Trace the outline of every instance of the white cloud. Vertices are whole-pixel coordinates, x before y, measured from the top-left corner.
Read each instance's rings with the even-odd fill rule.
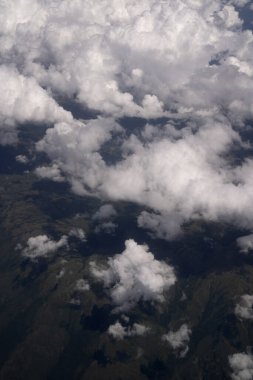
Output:
[[[235,310],[235,314],[240,318],[246,319],[253,320],[253,295],[250,295],[246,294],[242,296],[241,297],[240,302],[236,305]]]
[[[64,180],[64,178],[58,166],[55,163],[50,166],[45,166],[37,167],[35,170],[35,174],[41,178],[51,179],[52,180],[56,182],[63,182]]]
[[[78,281],[77,279],[76,286],[76,290],[83,292],[84,291],[88,291],[90,288],[90,286],[88,282],[86,281],[88,280],[83,279],[79,279]]]
[[[162,340],[166,341],[172,348],[178,352],[180,357],[184,357],[187,353],[189,348],[188,345],[189,339],[190,341],[191,329],[185,324],[184,324],[176,331],[170,331],[166,334],[162,336]]]
[[[77,0],[71,3],[67,0],[40,0],[15,1],[15,6],[0,0],[0,80],[4,87],[0,96],[0,138],[2,144],[13,143],[17,140],[15,126],[26,122],[55,124],[37,146],[38,150],[46,152],[52,161],[52,165],[36,169],[38,175],[60,181],[64,179],[70,183],[73,191],[80,195],[94,194],[108,200],[125,200],[139,203],[150,211],[139,216],[139,225],[166,239],[172,239],[179,231],[183,222],[196,218],[231,221],[243,227],[252,227],[253,161],[245,144],[240,144],[240,135],[247,122],[253,115],[253,36],[251,30],[243,31],[237,7],[246,5],[246,0],[223,1],[219,0],[179,0],[171,1],[141,0],[137,3],[130,0],[104,0],[92,4],[87,0]],[[156,119],[167,115],[170,125],[164,128],[156,124],[144,128],[140,136],[125,141],[115,140],[115,133],[121,131],[116,121],[122,116],[136,116]],[[59,98],[75,100],[82,107],[97,110],[101,117],[91,121],[77,120],[54,100]],[[122,161],[108,165],[100,149],[109,141],[116,145],[122,155]],[[245,153],[246,159],[236,166],[232,159],[232,149],[237,145]]]
[[[240,253],[241,252],[246,254],[253,249],[253,234],[249,234],[251,235],[244,236],[237,238],[237,244],[240,249]]]
[[[65,247],[67,247],[68,243],[67,240],[67,236],[63,235],[58,241],[55,241],[51,239],[46,235],[39,235],[34,237],[30,237],[27,241],[26,246],[22,251],[23,256],[24,256],[32,260],[35,260],[40,257],[47,257],[49,253],[50,254],[55,252],[59,249]]]
[[[91,271],[94,277],[103,282],[105,288],[108,292],[111,298],[117,312],[128,310],[136,305],[140,300],[147,301],[155,301],[162,302],[164,299],[164,292],[170,288],[175,283],[176,279],[173,268],[165,263],[155,259],[152,253],[148,251],[148,247],[143,245],[139,245],[133,240],[127,240],[125,243],[125,250],[120,254],[108,259],[107,268],[98,268],[94,262],[91,263]]]
[[[93,219],[95,220],[99,220],[99,221],[103,220],[107,220],[112,218],[116,216],[118,214],[113,206],[114,205],[108,204],[104,204],[106,205],[102,205],[97,212],[93,215]]]
[[[43,123],[54,123],[60,120],[72,121],[72,117],[70,113],[66,111],[55,102],[46,90],[42,89],[34,78],[21,75],[16,69],[4,65],[0,65],[0,82],[2,83],[2,87],[0,97],[0,113],[1,131],[3,134],[2,144],[5,144],[15,142],[16,136],[15,125],[28,122]]]
[[[17,155],[15,158],[17,162],[21,163],[22,164],[27,164],[29,161],[28,157],[24,155]]]
[[[131,326],[126,326],[128,327],[123,326],[118,320],[115,324],[111,325],[108,329],[108,334],[111,335],[114,339],[121,340],[125,338],[125,337],[142,336],[147,334],[150,330],[150,328],[145,326],[141,324],[135,323]]]
[[[69,236],[75,237],[83,242],[87,241],[86,240],[86,235],[83,229],[81,228],[80,228],[74,227],[76,228],[72,228],[69,233]]]
[[[114,233],[117,227],[117,224],[112,221],[117,215],[117,213],[114,207],[110,204],[106,204],[101,206],[97,212],[93,215],[92,219],[99,224],[95,227],[95,233],[98,233],[102,231],[110,234]]]
[[[234,380],[252,380],[253,376],[253,356],[250,354],[242,353],[238,353],[233,355],[229,356],[229,363],[233,371],[232,378]]]

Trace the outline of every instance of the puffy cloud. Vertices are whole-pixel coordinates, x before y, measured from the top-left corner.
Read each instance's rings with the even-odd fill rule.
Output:
[[[253,295],[250,295],[246,294],[242,296],[241,297],[240,302],[236,305],[235,310],[235,314],[240,318],[253,320]]]
[[[240,249],[240,253],[241,252],[246,254],[253,249],[253,234],[250,234],[250,235],[239,237],[237,240],[237,244]]]
[[[184,324],[176,331],[171,331],[168,333],[162,336],[162,340],[166,341],[173,349],[174,350],[178,351],[180,357],[184,357],[187,353],[189,349],[188,345],[189,339],[190,341],[191,329],[185,324]]]
[[[45,257],[52,253],[56,252],[59,249],[67,246],[68,245],[67,236],[63,235],[58,241],[55,241],[51,239],[46,235],[39,235],[34,237],[30,237],[27,241],[26,246],[22,251],[23,256],[24,256],[32,260],[35,260],[40,257]]]
[[[35,174],[41,178],[51,179],[52,180],[56,182],[63,182],[64,180],[64,178],[58,166],[55,163],[50,166],[45,166],[37,167],[35,170]]]
[[[87,241],[86,240],[86,236],[84,230],[81,228],[74,227],[76,228],[72,228],[69,233],[69,236],[74,237],[82,241],[83,242]]]
[[[2,90],[0,96],[0,112],[1,132],[3,135],[1,141],[2,144],[12,143],[16,141],[16,131],[14,128],[16,124],[22,124],[27,122],[44,123],[55,123],[56,121],[63,120],[70,121],[72,118],[71,114],[58,105],[48,93],[48,92],[41,87],[34,78],[21,75],[16,69],[4,65],[0,65],[0,81],[2,84]]]
[[[162,302],[164,299],[164,292],[170,288],[175,283],[176,279],[173,268],[165,263],[155,259],[152,253],[148,251],[148,247],[143,245],[139,245],[133,240],[127,240],[125,243],[125,250],[120,254],[108,259],[107,268],[98,268],[94,262],[91,263],[91,271],[94,277],[103,283],[111,298],[117,312],[128,310],[136,305],[140,300],[147,301],[157,301]]]
[[[183,105],[187,107],[210,109],[219,102],[230,102],[240,97],[240,84],[236,75],[227,69],[230,80],[230,89],[219,82],[219,67],[208,67],[211,57],[225,50],[229,50],[229,56],[242,55],[249,61],[252,39],[250,33],[242,33],[240,29],[241,22],[234,5],[243,5],[244,1],[231,1],[226,3],[218,0],[205,1],[179,0],[166,2],[153,0],[141,0],[138,5],[131,0],[113,1],[105,0],[91,6],[90,2],[78,0],[71,4],[67,0],[41,1],[27,1],[25,7],[21,0],[15,1],[15,7],[7,7],[3,0],[1,6],[1,62],[14,64],[26,77],[33,77],[42,87],[77,99],[81,103],[110,115],[123,115],[149,117],[158,117],[173,109],[178,109]],[[206,75],[211,77],[213,85],[204,80]],[[247,86],[247,90],[252,91],[250,81]],[[199,85],[195,82],[200,78]]]
[[[5,85],[0,97],[1,143],[16,142],[14,125],[29,122],[55,124],[37,146],[38,150],[46,152],[52,161],[51,165],[36,169],[38,175],[60,181],[64,179],[70,182],[73,191],[80,195],[95,194],[110,200],[126,200],[142,204],[147,210],[139,216],[138,224],[160,237],[172,239],[186,220],[197,218],[232,221],[243,227],[252,227],[252,175],[253,161],[246,145],[240,142],[240,134],[253,113],[253,36],[251,30],[243,30],[237,7],[248,4],[245,0],[222,1],[218,0],[180,0],[170,1],[142,0],[138,2],[131,0],[105,0],[92,4],[87,0],[77,0],[71,3],[66,0],[38,0],[16,1],[14,6],[0,0],[0,80]],[[121,144],[114,134],[121,131],[115,120],[123,116],[169,119],[169,126],[163,128],[156,123],[144,128],[141,135]],[[91,121],[76,120],[55,101],[61,98],[69,98],[84,108],[96,109],[100,117]],[[103,145],[110,141],[119,151],[119,162],[107,163],[102,151]],[[245,158],[236,166],[232,159],[234,147],[240,147]]]
[[[81,292],[86,291],[88,291],[90,288],[90,286],[88,282],[86,282],[88,281],[84,279],[81,279],[77,280],[75,289]]]
[[[97,212],[93,215],[93,219],[96,220],[106,220],[111,219],[111,218],[116,216],[118,214],[113,206],[114,205],[108,204],[104,204],[106,205],[102,205]]]
[[[146,334],[151,330],[147,327],[141,324],[136,323],[135,322],[131,328],[131,326],[125,327],[118,321],[115,324],[111,325],[108,329],[108,334],[112,336],[114,339],[121,340],[125,338],[123,337],[142,336]]]
[[[27,164],[29,161],[28,157],[24,155],[17,155],[15,158],[17,162],[21,163],[22,164]]]
[[[104,143],[111,139],[113,133],[117,133],[120,129],[119,125],[110,119],[97,118],[99,119],[89,121],[85,124],[80,122],[66,123],[57,123],[53,129],[47,129],[45,138],[37,144],[38,151],[46,151],[50,157],[54,162],[53,166],[46,168],[41,168],[37,169],[37,173],[44,177],[48,174],[48,177],[56,180],[61,178],[60,172],[66,173],[68,180],[71,182],[72,188],[77,194],[83,195],[92,189],[96,188],[103,180],[103,173],[105,174],[106,165],[101,155],[98,151]]]
[[[98,222],[98,224],[95,229],[95,232],[98,233],[101,231],[108,233],[114,233],[117,227],[117,224],[112,221],[117,215],[117,213],[114,207],[110,204],[106,204],[101,206],[99,210],[93,215],[92,219],[96,222]]]
[[[253,356],[250,354],[242,353],[239,353],[229,356],[229,363],[231,367],[233,370],[232,379],[235,380],[251,380],[253,377]]]

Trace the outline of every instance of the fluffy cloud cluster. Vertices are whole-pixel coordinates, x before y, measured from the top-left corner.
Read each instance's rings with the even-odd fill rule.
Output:
[[[77,194],[95,194],[107,199],[132,201],[141,204],[146,210],[138,217],[139,226],[150,230],[152,234],[170,240],[179,233],[184,222],[190,219],[227,220],[248,228],[253,228],[252,219],[253,183],[252,179],[253,162],[247,142],[242,141],[243,132],[251,128],[247,123],[253,116],[253,33],[249,30],[243,30],[238,8],[247,5],[247,0],[179,0],[169,1],[147,0],[104,0],[92,5],[89,0],[38,0],[16,1],[15,6],[0,0],[0,78],[5,87],[0,96],[0,138],[3,144],[15,141],[15,125],[28,122],[55,124],[37,146],[37,150],[46,152],[52,161],[51,166],[37,168],[37,175],[59,181],[67,180]],[[95,109],[100,116],[90,121],[77,120],[54,99],[68,98],[85,108]],[[157,119],[145,127],[128,138],[115,120],[125,116]],[[109,142],[119,150],[118,161],[108,164],[103,153],[104,144]],[[232,159],[235,149],[243,151],[240,162]]]
[[[96,279],[102,281],[112,300],[115,306],[115,311],[125,311],[135,306],[140,300],[147,301],[157,301],[162,302],[164,299],[164,291],[168,290],[176,281],[176,277],[173,268],[165,263],[154,259],[153,254],[149,251],[147,246],[139,245],[133,240],[127,240],[125,243],[125,250],[120,254],[108,259],[107,268],[98,268],[94,262],[91,263],[91,272]]]
[[[241,297],[240,302],[236,305],[235,312],[236,315],[240,318],[253,320],[253,295],[250,295],[246,294],[242,296]]]
[[[253,234],[249,234],[251,235],[244,236],[237,239],[237,244],[240,249],[240,253],[241,252],[246,254],[253,249]]]
[[[29,238],[25,247],[22,252],[23,256],[24,256],[32,260],[36,260],[40,257],[45,257],[52,253],[56,252],[59,249],[68,245],[68,239],[66,235],[64,235],[57,241],[55,241],[51,239],[46,235],[37,235],[39,236]]]
[[[151,330],[147,327],[141,324],[135,323],[131,326],[126,327],[122,325],[118,320],[115,324],[111,325],[108,329],[108,334],[112,336],[114,339],[121,340],[125,338],[126,337],[138,336],[142,336],[146,334]]]
[[[191,329],[185,324],[184,324],[176,331],[170,331],[166,334],[162,336],[162,340],[166,341],[172,348],[178,352],[180,357],[184,357],[187,353],[189,349],[188,345],[189,339],[190,341]]]
[[[253,377],[253,357],[251,354],[241,353],[236,353],[238,354],[231,355],[229,358],[229,362],[231,367],[233,371],[232,378],[234,380],[251,380]]]

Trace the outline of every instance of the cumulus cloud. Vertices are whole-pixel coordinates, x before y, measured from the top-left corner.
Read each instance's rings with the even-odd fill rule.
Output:
[[[69,236],[74,237],[78,239],[83,242],[87,241],[86,240],[86,235],[83,229],[82,228],[74,227],[76,228],[72,228],[69,233]]]
[[[94,194],[108,200],[125,200],[140,203],[146,210],[138,219],[139,225],[159,237],[172,240],[180,231],[182,224],[190,219],[225,220],[246,227],[252,227],[252,179],[253,162],[248,145],[241,141],[241,135],[253,115],[253,36],[251,30],[243,30],[238,8],[247,5],[247,0],[205,0],[201,1],[185,0],[166,1],[140,0],[137,4],[130,0],[105,0],[91,5],[89,1],[77,0],[71,3],[67,0],[38,0],[16,1],[13,7],[2,0],[0,20],[0,79],[4,86],[0,99],[0,138],[2,144],[16,142],[15,126],[27,122],[53,124],[36,148],[47,153],[53,164],[37,168],[36,173],[41,177],[60,181],[64,179],[70,183],[74,192],[80,195]],[[128,139],[116,121],[125,116],[158,119],[138,133],[131,127],[136,136]],[[61,98],[74,100],[82,108],[96,110],[100,116],[91,121],[77,120],[56,101]],[[109,142],[119,150],[118,161],[108,164],[103,154],[104,144]],[[242,161],[236,164],[232,159],[235,148],[243,150]],[[120,132],[121,140],[114,138]]]
[[[162,302],[164,299],[164,292],[170,288],[175,283],[176,279],[173,268],[165,263],[154,259],[153,254],[149,251],[147,246],[139,245],[133,240],[127,240],[125,243],[125,249],[122,253],[108,259],[107,268],[100,268],[93,261],[91,264],[91,272],[95,278],[103,282],[105,288],[108,292],[111,298],[117,312],[129,310],[137,304],[140,300],[147,301],[155,301]]]
[[[80,280],[77,280],[75,289],[81,292],[86,291],[88,291],[90,288],[90,286],[87,280],[83,279],[79,279]]]
[[[131,326],[126,327],[122,325],[118,320],[115,324],[111,325],[108,329],[108,334],[112,336],[114,339],[121,340],[125,338],[126,337],[138,336],[142,336],[146,334],[151,330],[147,327],[141,324],[135,323]]]
[[[235,310],[235,314],[240,318],[246,319],[253,320],[253,295],[250,295],[246,294],[242,296],[241,295],[240,302],[236,305]]]
[[[38,167],[35,169],[35,173],[38,177],[43,178],[50,179],[56,182],[64,182],[64,178],[58,166],[55,163],[50,166],[44,166]]]
[[[233,355],[229,356],[229,363],[233,371],[232,378],[234,380],[251,380],[253,377],[253,356],[250,354],[242,353],[238,353]]]
[[[17,155],[15,158],[17,162],[23,164],[27,164],[29,161],[28,157],[24,155]]]
[[[240,249],[240,253],[241,252],[246,254],[253,249],[253,234],[251,234],[249,235],[237,238],[237,244]]]
[[[23,256],[28,258],[31,260],[35,260],[39,258],[40,257],[46,257],[50,254],[55,252],[59,249],[65,247],[67,247],[68,243],[66,234],[65,236],[64,234],[58,241],[55,241],[51,239],[46,235],[39,235],[34,237],[30,237],[27,241],[26,246],[22,251]]]
[[[113,206],[114,205],[108,204],[104,204],[106,205],[102,205],[97,212],[93,215],[93,219],[95,220],[99,220],[99,221],[103,220],[107,220],[112,218],[116,216],[118,214]]]
[[[117,215],[117,213],[114,207],[110,204],[106,204],[101,206],[97,212],[93,215],[92,219],[98,224],[95,229],[95,232],[98,233],[102,231],[108,233],[114,233],[117,227],[117,224],[113,222],[113,220]]]
[[[60,120],[70,121],[72,118],[71,114],[58,105],[50,95],[37,82],[35,78],[31,77],[27,77],[21,74],[15,69],[9,66],[4,65],[0,65],[0,81],[2,84],[2,89],[0,97],[0,113],[1,131],[2,135],[1,144],[6,144],[16,142],[16,131],[14,127],[18,124],[22,124],[27,122],[44,123],[54,123]]]
[[[162,336],[162,340],[167,342],[172,348],[174,350],[178,352],[180,357],[184,357],[187,353],[189,349],[188,345],[189,339],[190,341],[191,330],[188,326],[187,324],[183,324],[177,331],[170,331],[166,334]]]

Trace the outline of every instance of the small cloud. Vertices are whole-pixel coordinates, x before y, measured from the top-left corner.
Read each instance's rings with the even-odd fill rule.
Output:
[[[101,206],[97,212],[93,215],[93,220],[101,221],[108,220],[118,215],[114,207],[110,204],[106,204],[102,206]]]
[[[78,280],[77,280],[75,288],[77,288],[75,289],[81,292],[90,290],[90,286],[87,281],[88,280],[80,279]]]
[[[84,230],[81,228],[77,228],[75,227],[74,229],[73,227],[69,233],[69,236],[74,237],[82,241],[83,242],[87,241],[86,240],[86,236]]]
[[[125,337],[142,336],[146,334],[150,331],[150,328],[145,326],[141,324],[135,323],[131,326],[126,326],[128,327],[123,326],[118,320],[115,324],[111,325],[108,329],[108,334],[112,336],[114,339],[121,340]]]
[[[94,277],[103,282],[106,290],[109,294],[115,306],[115,311],[125,311],[130,309],[136,305],[140,300],[147,301],[157,301],[161,302],[165,299],[163,293],[171,287],[176,282],[176,277],[173,268],[164,262],[156,260],[146,245],[139,245],[133,240],[127,240],[125,243],[125,250],[120,254],[108,259],[107,268],[105,269],[97,267],[95,263],[91,261],[91,271]]]
[[[28,157],[24,155],[17,155],[15,158],[17,162],[23,164],[27,164],[29,161]]]
[[[244,236],[238,238],[237,240],[237,244],[240,249],[240,252],[245,254],[249,253],[249,251],[253,250],[253,234],[248,235]]]
[[[188,324],[184,324],[176,331],[170,331],[166,334],[162,336],[162,340],[167,341],[172,348],[172,349],[178,352],[179,352],[179,357],[184,357],[187,353],[189,349],[188,345],[189,339],[190,341],[191,329],[186,325]]]
[[[236,305],[235,310],[235,314],[240,318],[253,320],[253,295],[250,295],[246,294],[242,296],[241,297],[240,302]]]
[[[39,177],[43,179],[49,179],[55,182],[64,182],[64,177],[63,177],[59,168],[56,164],[52,164],[51,166],[42,166],[35,169],[35,174]]]
[[[102,223],[97,226],[96,227],[94,231],[96,233],[105,232],[103,233],[113,234],[117,228],[118,226],[117,224],[110,221]]]
[[[253,378],[253,357],[251,354],[243,353],[237,353],[230,356],[229,357],[229,363],[233,371],[232,378],[234,380],[252,380]]]
[[[58,279],[62,278],[64,276],[65,272],[65,268],[64,268],[60,270],[56,277]]]
[[[118,226],[117,224],[112,221],[117,215],[117,213],[114,207],[110,204],[106,204],[102,206],[101,206],[98,211],[94,214],[92,218],[94,221],[98,223],[98,224],[95,228],[95,233],[99,233],[102,232],[106,233],[113,234]]]
[[[35,237],[30,237],[27,241],[26,246],[23,250],[22,252],[23,256],[24,256],[32,260],[35,260],[40,257],[47,257],[49,253],[53,253],[55,252],[60,248],[65,247],[68,245],[67,236],[65,235],[62,236],[59,241],[55,241],[50,239],[47,235],[39,235]]]

